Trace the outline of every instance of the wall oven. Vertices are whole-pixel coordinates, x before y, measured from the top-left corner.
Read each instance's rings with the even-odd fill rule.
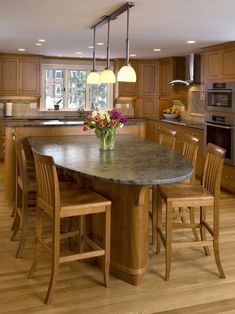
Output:
[[[226,149],[225,162],[226,164],[235,165],[235,117],[231,116],[227,116],[222,114],[212,113],[207,112],[205,115],[205,130],[204,128],[205,136],[205,148],[208,143],[212,143],[222,147]]]
[[[231,112],[235,112],[235,82],[224,82],[222,83],[207,83],[206,86],[206,110],[209,111],[216,111]]]

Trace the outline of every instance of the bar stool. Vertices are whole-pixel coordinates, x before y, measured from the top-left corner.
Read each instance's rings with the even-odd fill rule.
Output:
[[[157,215],[156,219],[157,241],[157,246],[156,253],[159,254],[160,250],[160,241],[162,242],[165,248],[165,253],[166,269],[165,280],[169,280],[170,276],[172,249],[174,248],[195,247],[203,246],[205,251],[206,255],[210,254],[208,247],[208,245],[213,245],[215,260],[221,278],[225,278],[224,272],[221,264],[219,252],[219,208],[220,188],[223,164],[226,151],[222,148],[210,143],[207,146],[206,155],[201,185],[189,184],[176,184],[158,185],[157,196]],[[192,208],[199,205],[200,209],[200,223],[185,223],[173,224],[173,208],[186,207]],[[172,227],[187,228],[199,228],[201,237],[202,240],[185,242],[178,242],[174,243],[172,237]],[[206,219],[206,208],[209,206],[213,207],[213,227],[211,227]],[[163,233],[162,214],[162,200],[166,205],[166,213],[165,234]],[[206,238],[206,230],[212,237],[212,239],[208,240]]]
[[[43,246],[52,256],[52,267],[50,281],[45,300],[45,304],[48,304],[51,300],[54,292],[58,274],[59,264],[71,261],[80,260],[93,257],[103,257],[103,267],[104,281],[107,288],[109,281],[110,245],[110,220],[111,202],[102,196],[88,189],[81,188],[77,185],[71,187],[67,184],[60,190],[57,171],[52,157],[40,154],[33,150],[36,170],[37,186],[36,219],[36,241],[35,254],[31,269],[28,276],[31,277],[36,269],[41,249]],[[84,218],[84,216],[98,213],[103,213],[104,217],[103,243],[102,247],[87,237],[82,229],[61,234],[60,231],[61,218],[76,217]],[[87,252],[82,252],[74,254],[69,253],[63,257],[60,253],[60,240],[67,239],[78,235],[80,243],[80,248],[84,242],[92,249]],[[53,226],[52,231],[52,238],[47,239],[43,238],[42,217],[43,212],[47,214],[52,221]]]
[[[166,146],[172,149],[175,149],[176,141],[176,137],[177,131],[168,128],[162,127],[164,128],[160,128],[159,144]],[[153,204],[157,189],[157,185],[150,187],[150,192],[152,192],[152,212],[149,212],[150,218],[151,216],[152,226],[152,244],[154,244],[156,240],[156,206]]]
[[[16,184],[15,207],[16,212],[12,228],[13,230],[11,240],[14,240],[18,231],[21,225],[21,235],[19,245],[17,250],[16,257],[21,257],[25,244],[27,236],[28,228],[28,221],[29,209],[30,205],[35,206],[36,194],[36,183],[35,172],[31,171],[28,171],[27,162],[24,149],[21,142],[13,136],[13,141],[15,146],[16,158],[17,162],[16,166],[17,172]]]

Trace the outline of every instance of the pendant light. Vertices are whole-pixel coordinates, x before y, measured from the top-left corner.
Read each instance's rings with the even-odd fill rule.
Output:
[[[107,23],[108,25],[107,43],[107,63],[105,68],[102,72],[100,76],[100,79],[101,83],[114,83],[116,82],[116,78],[114,72],[111,70],[109,62],[110,54],[110,18],[109,18]]]
[[[96,47],[96,28],[94,25],[93,30],[93,68],[92,70],[87,77],[87,84],[100,84],[100,74],[97,72],[96,67],[96,53],[95,49]]]
[[[117,76],[117,80],[123,82],[136,82],[136,75],[135,71],[131,65],[129,61],[129,6],[128,4],[127,11],[127,29],[126,48],[126,60],[125,64],[119,71]]]

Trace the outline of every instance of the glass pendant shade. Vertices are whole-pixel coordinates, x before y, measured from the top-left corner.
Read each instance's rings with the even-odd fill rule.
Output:
[[[136,73],[132,66],[129,63],[128,65],[124,65],[119,71],[117,76],[117,80],[121,82],[136,82]]]
[[[87,77],[87,84],[100,84],[101,82],[100,78],[100,74],[95,70],[92,70]]]
[[[116,82],[116,78],[114,73],[111,69],[106,67],[102,72],[100,76],[100,79],[101,83],[114,83]]]

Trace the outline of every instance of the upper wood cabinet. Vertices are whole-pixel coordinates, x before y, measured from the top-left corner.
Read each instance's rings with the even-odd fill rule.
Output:
[[[235,80],[235,47],[230,47],[232,48],[228,48],[206,51],[205,54],[205,80],[210,81]]]
[[[40,94],[40,58],[32,57],[14,57],[2,56],[0,59],[0,94],[8,96],[14,95],[18,95],[39,96]]]
[[[161,98],[178,99],[186,99],[187,95],[186,94],[187,90],[186,86],[179,84],[181,85],[175,85],[173,86],[169,85],[169,82],[176,79],[181,79],[182,81],[185,77],[185,57],[171,57],[167,58],[164,58],[159,60],[159,97]]]
[[[139,94],[145,96],[154,96],[158,95],[158,65],[157,61],[152,63],[140,63],[139,68]]]

